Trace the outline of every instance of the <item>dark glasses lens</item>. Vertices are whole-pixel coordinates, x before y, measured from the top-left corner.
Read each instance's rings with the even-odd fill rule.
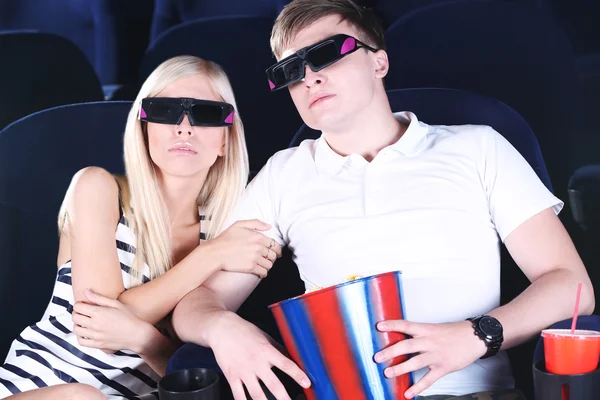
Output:
[[[302,68],[304,68],[304,61],[297,57],[294,57],[289,60],[278,65],[273,68],[272,73],[273,84],[277,87],[285,84],[291,82],[301,79],[303,74]]]
[[[307,54],[307,60],[316,68],[321,68],[326,66],[332,63],[342,57],[336,45],[333,41],[330,41],[310,50]]]
[[[223,123],[225,119],[223,107],[222,106],[207,104],[194,104],[191,108],[191,113],[194,120],[198,125],[213,125]]]
[[[152,120],[152,122],[159,123],[175,124],[178,122],[182,112],[183,112],[183,105],[179,102],[180,103],[172,102],[160,102],[150,101],[148,105],[143,108],[149,120]]]

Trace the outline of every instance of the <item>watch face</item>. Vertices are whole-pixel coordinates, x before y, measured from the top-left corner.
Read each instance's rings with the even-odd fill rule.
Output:
[[[489,317],[483,317],[479,322],[479,326],[481,330],[485,335],[493,338],[502,335],[502,326],[496,319]]]

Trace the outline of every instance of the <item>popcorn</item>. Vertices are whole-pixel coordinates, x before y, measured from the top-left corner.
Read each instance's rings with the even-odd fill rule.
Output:
[[[363,278],[363,276],[359,274],[354,274],[347,277],[346,282],[348,282]],[[305,293],[309,293],[317,291],[322,289],[325,287],[314,285],[314,284],[312,285],[314,286]]]
[[[354,274],[356,275],[350,275],[347,279],[347,281],[352,281],[363,278],[363,276],[358,274]]]

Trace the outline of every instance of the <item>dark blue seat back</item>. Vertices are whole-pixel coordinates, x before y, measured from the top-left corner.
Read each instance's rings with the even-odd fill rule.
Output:
[[[598,29],[598,21],[600,18],[600,2],[593,0],[537,0],[544,2],[546,8],[564,28],[574,47],[576,54],[585,54],[593,52],[600,52],[600,29]]]
[[[15,32],[0,34],[0,53],[4,62],[0,62],[0,109],[0,129],[12,122],[29,114],[51,107],[75,103],[103,100],[102,88],[93,68],[80,50],[68,40],[53,34]]]
[[[153,18],[151,34],[152,42],[168,29],[183,23],[195,20],[216,17],[241,15],[275,17],[283,6],[289,2],[289,0],[255,0],[251,1],[243,0],[223,0],[219,1],[209,0],[155,0],[155,10]]]
[[[362,6],[374,8],[384,24],[387,27],[394,23],[398,19],[415,10],[444,2],[452,2],[457,0],[373,0],[352,0],[356,3]],[[493,0],[496,1],[512,1],[531,6],[544,7],[545,3],[553,0]],[[585,2],[589,0],[581,0]]]
[[[96,23],[94,33],[95,50],[93,56],[88,54],[93,60],[94,65],[103,84],[135,84],[141,61],[150,40],[150,34],[154,8],[154,3],[150,0],[91,0],[94,17]],[[87,54],[91,51],[83,49]],[[76,36],[75,31],[72,36]]]
[[[442,3],[414,11],[397,21],[386,33],[391,66],[386,81],[387,89],[418,87],[440,87],[461,89],[490,96],[503,102],[522,115],[537,135],[554,187],[561,198],[565,198],[567,182],[577,162],[572,147],[581,126],[581,99],[573,50],[566,35],[557,23],[544,13],[532,7],[505,1],[480,1],[468,0]]]
[[[7,350],[8,346],[18,333],[28,325],[38,321],[50,299],[57,266],[58,234],[57,223],[58,211],[72,177],[80,169],[89,166],[100,166],[113,173],[124,173],[122,140],[127,115],[131,107],[131,102],[97,102],[57,107],[30,115],[10,125],[0,132],[0,221],[0,320],[4,321],[0,333],[0,359]]]
[[[103,84],[123,83],[135,79],[143,51],[148,44],[153,5],[151,0],[130,0],[126,1],[116,0],[8,0],[0,2],[0,30],[34,30],[46,33],[53,33],[71,41],[85,54],[88,60],[94,67]]]
[[[4,1],[0,3],[0,30],[31,29],[47,33],[53,33],[69,39],[88,56],[90,63],[95,64],[95,51],[97,47],[95,39],[95,29],[98,21],[94,11],[95,0],[90,1],[62,0],[49,1],[41,0],[20,0],[16,1]]]
[[[385,26],[389,26],[401,17],[414,10],[434,4],[446,1],[453,1],[451,0],[404,0],[400,1],[396,0],[360,0],[358,3],[365,6],[374,8],[377,12]]]
[[[266,69],[275,61],[270,52],[269,39],[273,21],[270,17],[220,17],[190,22],[173,28],[160,37],[148,51],[143,61],[140,76],[140,83],[163,61],[178,55],[194,55],[217,63],[223,67],[231,82],[245,130],[251,169],[258,170],[273,153],[286,147],[301,121],[288,93],[284,91],[271,93],[265,73]]]

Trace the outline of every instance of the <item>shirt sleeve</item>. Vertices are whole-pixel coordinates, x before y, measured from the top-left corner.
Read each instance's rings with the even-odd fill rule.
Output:
[[[272,226],[270,230],[261,232],[269,237],[274,239],[282,246],[286,245],[284,241],[277,222],[276,207],[276,201],[277,197],[275,191],[277,186],[273,181],[276,177],[276,170],[273,165],[275,162],[273,156],[248,185],[231,215],[225,225],[226,228],[230,226],[237,221],[246,220],[257,219]]]
[[[524,222],[545,209],[550,208],[557,214],[562,210],[564,203],[559,199],[546,187],[526,160],[505,138],[493,129],[488,127],[485,133],[483,159],[483,181],[488,199],[491,218],[502,241],[506,239],[509,234]]]

